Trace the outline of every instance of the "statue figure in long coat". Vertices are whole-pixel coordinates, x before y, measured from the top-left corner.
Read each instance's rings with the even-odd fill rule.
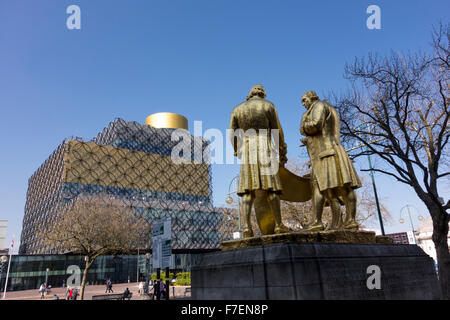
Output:
[[[282,224],[280,208],[280,195],[283,191],[278,171],[279,165],[283,166],[286,161],[286,147],[282,130],[275,107],[271,102],[265,100],[266,94],[264,87],[256,84],[251,90],[245,101],[234,108],[231,115],[230,124],[231,133],[230,137],[234,150],[234,154],[240,158],[241,162],[240,176],[238,190],[238,195],[242,197],[243,237],[253,237],[253,232],[250,221],[251,210],[256,198],[263,197],[269,207],[272,216],[267,219],[268,224],[274,221],[273,233],[284,233],[290,231]],[[260,226],[265,223],[263,219],[259,219]]]
[[[314,220],[308,229],[311,230],[323,230],[322,215],[325,199],[329,203],[333,212],[333,218],[340,213],[340,208],[338,199],[342,198],[346,208],[346,217],[342,227],[345,229],[358,229],[358,225],[355,219],[356,213],[357,198],[354,189],[361,187],[361,182],[352,163],[342,145],[340,141],[340,121],[336,110],[327,101],[321,101],[314,91],[308,91],[302,97],[302,104],[306,107],[307,111],[303,115],[300,127],[300,131],[306,138],[302,140],[307,147],[308,153],[310,157],[313,209]]]

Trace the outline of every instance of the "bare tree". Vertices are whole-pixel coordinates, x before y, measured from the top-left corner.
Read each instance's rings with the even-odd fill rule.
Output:
[[[362,187],[357,190],[358,203],[356,219],[361,227],[379,226],[378,219],[373,218],[378,216],[378,212],[372,184],[369,180],[369,177],[363,174],[360,174],[361,184],[362,182]],[[388,224],[392,222],[392,214],[383,203],[386,203],[387,197],[379,198],[380,202],[380,206],[381,216],[384,224]]]
[[[80,195],[61,212],[52,225],[46,228],[43,233],[45,241],[49,246],[56,248],[60,252],[79,254],[85,256],[86,264],[83,274],[81,285],[80,298],[84,298],[84,290],[89,269],[100,255],[127,253],[141,246],[149,237],[149,226],[142,217],[137,216],[131,208],[125,207],[111,196],[105,195]]]
[[[225,240],[229,240],[233,239],[233,233],[239,231],[239,211],[238,204],[236,201],[231,204],[231,208],[222,207],[220,210],[222,214],[222,219],[219,225],[219,232],[221,236],[221,241]]]
[[[222,220],[219,226],[219,231],[221,234],[221,239],[225,240],[229,240],[233,239],[233,233],[239,231],[240,227],[240,222],[239,215],[241,212],[239,209],[240,202],[236,201],[230,205],[230,209],[225,207],[220,209],[222,213]],[[255,236],[260,236],[262,235],[259,228],[253,207],[251,216],[250,221],[252,228],[255,232]]]
[[[448,143],[450,135],[449,124],[449,25],[440,25],[432,34],[432,52],[408,54],[392,53],[388,56],[381,57],[375,54],[369,54],[367,58],[356,58],[352,64],[346,64],[344,76],[351,81],[352,89],[344,96],[334,97],[335,103],[338,107],[342,123],[341,132],[343,138],[353,140],[362,145],[353,156],[373,155],[382,160],[382,165],[373,170],[390,176],[407,185],[411,186],[417,195],[424,203],[428,209],[433,221],[433,240],[437,253],[439,276],[443,295],[446,299],[450,299],[450,262],[447,238],[449,227],[449,215],[447,211],[450,207],[450,200],[445,204],[438,190],[439,182],[448,182],[450,172],[448,159],[449,153]]]

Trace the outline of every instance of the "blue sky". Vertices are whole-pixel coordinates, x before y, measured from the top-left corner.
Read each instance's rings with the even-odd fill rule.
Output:
[[[251,86],[259,82],[266,87],[268,99],[276,105],[286,137],[289,159],[305,154],[299,148],[299,123],[304,110],[300,105],[300,95],[311,88],[321,95],[333,90],[344,90],[348,84],[342,76],[345,63],[371,52],[386,54],[391,51],[428,50],[432,25],[441,20],[447,22],[450,3],[444,0],[348,1],[252,1],[193,0],[189,1],[107,0],[0,0],[0,132],[1,136],[0,197],[0,219],[9,220],[8,239],[14,234],[20,237],[28,179],[64,138],[73,135],[90,139],[116,117],[143,123],[148,115],[163,111],[180,113],[188,117],[190,129],[194,120],[202,120],[204,130],[210,128],[227,129],[232,108],[244,100]],[[385,204],[396,218],[393,224],[385,227],[387,232],[408,231],[410,225],[397,223],[400,210],[407,203],[415,206],[426,217],[426,209],[409,188],[386,177],[376,175],[381,198],[387,197]],[[214,165],[213,170],[214,205],[223,206],[230,180],[239,171],[236,165]],[[66,26],[66,8],[73,3],[81,7],[81,30],[68,30]],[[369,30],[366,26],[366,7],[376,3],[381,9],[381,30]]]

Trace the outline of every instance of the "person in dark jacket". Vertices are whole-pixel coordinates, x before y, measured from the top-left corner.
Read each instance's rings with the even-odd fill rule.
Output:
[[[130,300],[131,298],[131,291],[130,293],[129,288],[126,288],[126,289],[123,294],[123,300],[127,299]]]

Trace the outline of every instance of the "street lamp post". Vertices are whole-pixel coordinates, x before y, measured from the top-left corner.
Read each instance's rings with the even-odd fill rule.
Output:
[[[140,282],[139,279],[139,247],[137,250],[137,276],[136,280],[137,278],[136,282]]]
[[[48,284],[48,272],[51,270],[48,268],[46,268],[45,281],[45,283],[44,281],[46,288]]]
[[[374,170],[370,156],[370,154],[367,154],[368,158],[370,172],[374,193],[376,204],[379,221],[381,231],[383,236],[385,235],[384,226],[381,213],[377,190],[375,182],[374,174]],[[368,148],[366,145],[362,144],[345,150],[347,152],[361,148],[365,147],[366,151]],[[373,140],[369,141],[368,144],[372,144],[383,140],[386,138],[381,138],[383,139]],[[357,127],[362,128],[367,126],[367,130],[371,130],[371,127],[367,124],[363,124]]]
[[[381,230],[383,237],[385,234],[384,226],[383,224],[380,206],[377,191],[372,164],[371,159],[369,154],[368,157],[369,165],[370,169],[370,173],[375,197],[377,210],[379,221]]]
[[[414,240],[417,245],[417,240],[415,236],[415,234],[413,222],[409,208],[411,207],[415,208],[418,213],[417,207],[416,209],[414,206],[408,204],[404,206],[403,206],[400,211],[400,217],[399,221],[400,223],[404,223],[405,222],[403,218],[402,220],[402,213],[404,208],[407,208],[407,210],[411,226],[414,239]],[[423,220],[423,217],[420,215],[417,216],[418,220]]]
[[[237,186],[235,191],[230,191],[232,183],[233,184],[237,179],[237,184],[239,184],[239,175],[236,175],[231,181],[229,185],[228,192],[228,196],[225,201],[226,201],[226,203],[230,205],[233,203],[233,199],[230,195],[234,193],[237,193]],[[239,238],[241,238],[241,206],[240,199],[238,199],[238,213],[239,231]]]
[[[147,295],[149,292],[149,279],[150,261],[150,257],[151,257],[150,253],[146,253],[146,282],[144,290],[144,291]]]
[[[4,289],[3,295],[3,299],[7,298],[6,297],[6,293],[8,282],[8,280],[10,269],[12,258],[12,253],[14,246],[14,236],[13,234],[13,238],[11,242],[11,246],[9,250],[9,258],[7,272]]]
[[[6,294],[8,282],[9,273],[11,261],[11,253],[9,259],[8,263],[7,274],[6,276],[4,290],[3,295],[3,299],[7,298],[6,297]]]

